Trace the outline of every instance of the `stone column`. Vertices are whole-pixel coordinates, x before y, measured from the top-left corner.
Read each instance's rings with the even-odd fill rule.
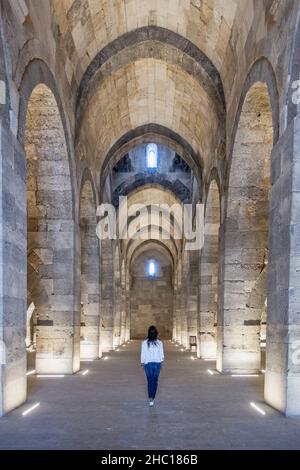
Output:
[[[113,345],[113,349],[116,349],[119,345],[120,347],[121,337],[121,305],[120,290],[119,281],[116,280],[115,288],[114,305],[114,324]]]
[[[101,248],[101,320],[102,324],[101,331],[102,352],[107,352],[113,349],[113,337],[114,315],[114,280],[113,265],[112,246],[110,240],[103,240]]]
[[[205,243],[201,254],[200,265],[200,284],[199,313],[199,341],[198,356],[204,359],[211,359],[216,358],[216,330],[217,306],[218,278],[218,268],[219,264],[218,249],[219,237],[218,239],[219,230],[219,226],[217,226],[217,233],[205,233]]]
[[[265,399],[269,404],[287,415],[300,415],[300,322],[299,318],[300,290],[300,119],[299,114],[291,123],[273,150],[272,163],[272,189],[271,193],[269,263],[268,298],[267,331],[266,348]]]
[[[19,145],[8,126],[5,113],[5,101],[2,94],[0,105],[0,397],[0,416],[21,405],[26,399],[27,388],[26,373],[26,351],[25,347],[27,294],[26,283],[26,272],[27,268],[26,253],[26,193],[25,162],[23,149]],[[1,78],[1,58],[0,60],[0,82]],[[1,86],[6,88],[3,81]],[[0,46],[0,57],[2,52]]]
[[[42,374],[60,373],[71,374],[80,369],[80,346],[79,342],[80,328],[79,305],[80,295],[79,273],[75,266],[79,265],[80,253],[73,245],[78,245],[79,234],[74,222],[68,220],[65,224],[61,222],[53,224],[53,232],[47,232],[46,239],[32,232],[28,234],[28,243],[34,244],[34,251],[41,250],[44,264],[39,267],[41,278],[40,282],[44,285],[48,293],[48,302],[45,306],[40,304],[40,299],[37,299],[37,338],[36,371]],[[45,260],[46,252],[51,253],[51,260]]]
[[[197,327],[198,305],[199,281],[199,252],[192,251],[190,255],[189,260],[190,265],[189,268],[189,272],[187,290],[187,317],[188,323],[187,327],[188,331],[188,347],[190,347],[190,336],[196,337],[197,342]]]
[[[131,330],[130,321],[131,317],[130,306],[130,289],[129,285],[126,285],[126,313],[125,336],[125,340],[126,342],[130,340],[131,338]]]
[[[176,332],[175,340],[177,343],[181,343],[181,289],[178,285],[175,291],[175,299],[174,303],[175,309]]]
[[[187,282],[183,281],[183,285],[181,291],[181,337],[180,341],[181,345],[185,348],[189,348],[188,335],[188,328],[187,307],[187,296],[186,283]]]
[[[177,329],[177,321],[176,298],[176,294],[177,288],[178,287],[174,286],[173,301],[173,320],[172,337],[172,341],[175,341],[176,343]]]
[[[261,365],[260,330],[262,308],[251,308],[250,303],[252,292],[256,287],[261,272],[265,267],[263,254],[266,250],[267,241],[265,237],[256,235],[257,249],[251,253],[237,249],[238,245],[228,229],[228,220],[221,227],[220,231],[222,239],[221,243],[220,264],[221,268],[220,287],[218,299],[217,352],[217,369],[223,373],[255,374],[259,373]],[[255,235],[248,234],[239,236],[244,240]],[[261,262],[257,263],[258,253],[260,254]]]
[[[120,344],[122,344],[125,342],[126,334],[126,295],[125,286],[121,286],[121,327]]]
[[[96,224],[87,218],[81,221],[81,332],[80,353],[81,359],[92,360],[99,357],[99,336],[100,330],[99,326],[100,312],[100,287],[99,272],[100,268],[99,245],[99,241],[96,235]]]

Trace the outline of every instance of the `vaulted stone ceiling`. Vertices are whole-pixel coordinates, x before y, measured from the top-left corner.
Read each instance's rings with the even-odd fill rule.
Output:
[[[209,60],[220,74],[224,87],[226,95],[230,93],[236,70],[237,58],[241,59],[246,39],[254,21],[260,25],[260,37],[264,37],[269,27],[281,16],[289,3],[278,0],[250,0],[246,1],[230,0],[121,0],[114,1],[101,0],[51,0],[55,22],[58,24],[63,46],[67,53],[66,69],[70,78],[74,73],[75,80],[78,86],[91,63],[101,51],[105,52],[101,60],[107,60],[109,51],[108,45],[113,43],[114,55],[126,44],[126,34],[128,42],[125,47],[131,46],[138,42],[132,32],[155,26],[181,36],[172,44],[180,47],[180,41],[185,53],[189,54],[191,44],[198,48]],[[143,31],[143,42],[149,40],[149,32]],[[184,53],[179,59],[184,67]],[[164,43],[169,44],[171,40],[167,39],[165,34]],[[123,39],[117,43],[118,37]],[[121,62],[119,56],[116,62]]]
[[[199,160],[207,160],[219,147],[222,134],[220,118],[215,104],[197,80],[186,73],[181,67],[153,59],[140,59],[110,75],[104,82],[99,85],[92,99],[87,105],[80,133],[80,145],[92,165],[97,169],[101,168],[101,164],[113,144],[124,135],[132,130],[149,123],[154,123],[174,132],[190,143]]]
[[[133,139],[132,132],[150,125],[161,126],[163,138],[169,138],[171,133],[189,145],[196,156],[199,173],[204,167],[209,175],[212,161],[222,160],[225,153],[226,112],[232,103],[233,84],[238,80],[238,65],[246,59],[244,51],[254,23],[259,23],[260,37],[265,37],[269,27],[287,6],[277,0],[254,1],[222,0],[122,0],[115,1],[97,0],[52,0],[51,5],[60,48],[64,50],[66,75],[74,93],[73,97],[76,114],[75,131],[76,152],[79,159],[84,161],[100,176],[103,163],[116,142]]]
[[[102,164],[113,145],[133,130],[151,124],[164,128],[163,135],[168,138],[172,133],[191,147],[199,167],[203,167],[208,160],[222,151],[225,127],[225,95],[220,71],[228,50],[232,27],[237,9],[237,0],[229,0],[225,3],[219,0],[207,2],[203,0],[163,1],[158,2],[128,1],[111,2],[86,0],[82,1],[61,1],[53,0],[54,18],[58,24],[66,56],[66,71],[71,81],[74,76],[77,88],[76,107],[76,132],[77,154],[80,159],[84,158],[96,172],[101,172]]]
[[[109,1],[87,0],[53,0],[54,11],[62,35],[68,49],[70,64],[74,71],[79,84],[86,69],[97,53],[116,38],[130,31],[151,25],[157,25],[177,33],[186,38],[193,43],[206,54],[219,70],[221,70],[227,54],[233,24],[238,11],[241,18],[243,8],[239,8],[237,0],[183,0],[129,0]],[[252,22],[253,11],[249,18]]]

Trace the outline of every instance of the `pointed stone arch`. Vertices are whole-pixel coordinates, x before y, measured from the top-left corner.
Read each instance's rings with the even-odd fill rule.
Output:
[[[220,262],[219,237],[221,218],[220,194],[219,185],[216,179],[212,179],[209,185],[206,201],[205,212],[204,245],[201,251],[200,262],[200,277],[199,281],[200,285],[199,300],[199,326],[198,349],[198,357],[205,359],[215,359],[217,348],[217,316],[219,264]]]
[[[28,259],[30,267],[34,269],[39,279],[39,289],[32,290],[33,300],[35,306],[36,332],[36,370],[41,373],[52,373],[57,372],[72,373],[79,367],[78,348],[78,319],[74,324],[74,312],[77,304],[74,244],[75,238],[74,203],[66,137],[58,105],[54,94],[46,83],[40,83],[31,89],[28,98],[25,124],[21,121],[19,129],[19,138],[24,140],[24,148],[26,156],[27,176],[27,199]],[[24,109],[21,105],[20,117],[24,116]],[[43,291],[47,295],[38,295]],[[23,95],[23,105],[26,100]],[[27,289],[31,291],[30,284]]]
[[[81,250],[81,274],[80,278],[81,290],[81,316],[80,339],[80,357],[84,360],[92,360],[98,358],[101,353],[99,348],[100,342],[100,243],[96,233],[97,223],[96,211],[97,207],[96,196],[92,178],[89,171],[84,171],[81,185],[79,215]]]
[[[271,156],[273,145],[278,141],[279,132],[278,92],[274,73],[267,59],[261,59],[254,64],[248,76],[244,86],[234,128],[228,176],[228,186],[226,197],[225,217],[222,227],[222,260],[220,293],[218,309],[218,336],[217,369],[225,373],[239,372],[244,373],[253,373],[259,371],[261,366],[260,336],[261,308],[249,308],[249,296],[264,266],[268,249],[269,215],[269,198],[271,186]]]

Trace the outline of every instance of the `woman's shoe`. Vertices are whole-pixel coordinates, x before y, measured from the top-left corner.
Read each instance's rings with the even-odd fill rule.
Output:
[[[154,406],[154,399],[150,399],[149,402],[149,406],[152,407]]]

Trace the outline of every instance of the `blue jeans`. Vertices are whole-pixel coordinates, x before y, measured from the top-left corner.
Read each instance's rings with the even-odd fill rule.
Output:
[[[152,362],[144,365],[144,367],[147,378],[148,386],[148,397],[154,399],[156,395],[158,384],[158,380],[161,368],[161,363]]]

